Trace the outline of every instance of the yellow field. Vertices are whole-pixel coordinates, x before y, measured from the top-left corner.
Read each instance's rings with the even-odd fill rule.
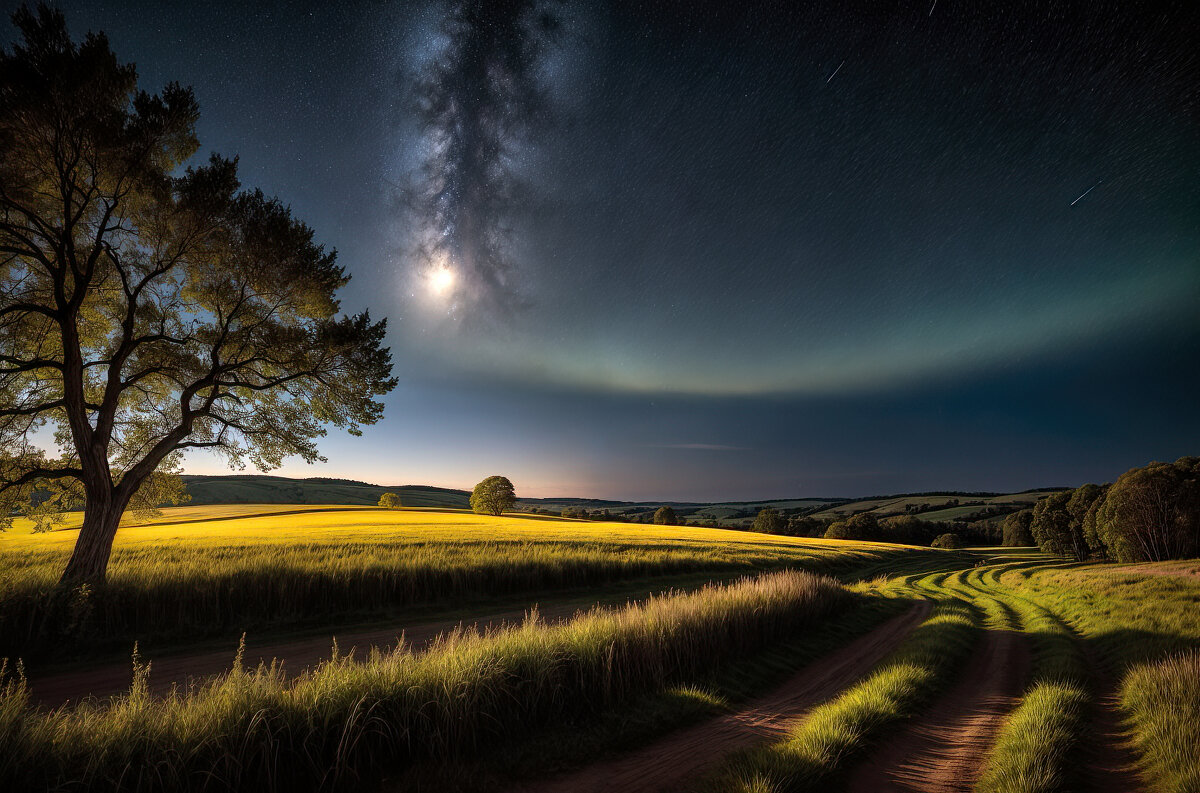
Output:
[[[150,525],[123,527],[117,535],[106,584],[77,595],[52,594],[76,537],[76,528],[33,534],[26,524],[0,536],[0,655],[25,655],[43,634],[46,609],[82,649],[103,640],[126,649],[134,639],[225,636],[335,620],[364,619],[412,606],[479,603],[500,596],[584,589],[673,576],[727,576],[785,567],[830,572],[887,563],[935,551],[874,543],[856,543],[785,537],[727,530],[565,520],[532,516],[486,517],[461,510],[269,505],[169,508]]]
[[[840,541],[790,537],[721,529],[570,520],[529,515],[481,516],[466,510],[409,508],[397,509],[319,505],[242,504],[164,508],[160,516],[141,524],[131,516],[118,533],[115,548],[131,548],[152,545],[236,545],[330,543],[334,544],[367,543],[558,542],[573,546],[612,543],[627,547],[702,544],[756,549],[771,548],[789,556],[798,552],[843,554],[861,552],[869,556],[894,546],[882,543]],[[11,530],[0,533],[0,552],[68,550],[75,541],[83,513],[69,513],[64,527],[50,532],[34,534],[29,520],[18,519]]]

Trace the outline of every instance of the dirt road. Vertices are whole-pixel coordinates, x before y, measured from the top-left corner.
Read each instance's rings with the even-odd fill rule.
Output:
[[[852,793],[887,793],[893,791],[920,793],[965,793],[971,790],[1005,717],[1019,701],[1031,671],[1031,654],[1027,637],[1019,632],[988,630],[954,686],[918,716],[916,720],[879,746],[852,773],[846,790]]]
[[[929,602],[923,601],[904,614],[894,618],[843,648],[800,670],[782,685],[734,712],[669,734],[642,749],[589,766],[561,777],[526,784],[516,789],[525,793],[596,793],[614,791],[625,793],[653,793],[674,789],[710,769],[731,752],[781,736],[812,707],[830,698],[865,675],[903,640],[932,611]]]

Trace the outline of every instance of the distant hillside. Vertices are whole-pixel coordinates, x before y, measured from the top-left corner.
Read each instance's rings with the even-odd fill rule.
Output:
[[[834,498],[784,499],[742,502],[636,502],[580,498],[519,499],[518,510],[557,514],[564,510],[607,511],[615,517],[646,520],[657,507],[668,503],[687,523],[706,523],[711,521],[730,526],[748,526],[761,508],[771,507],[787,513],[805,513],[829,520],[868,510],[880,516],[915,513],[928,520],[970,519],[989,506],[1001,513],[1029,506],[1057,487],[1012,494],[939,492],[856,499]],[[384,491],[398,493],[404,506],[468,508],[469,491],[420,485],[386,486],[352,480],[320,477],[299,479],[267,475],[183,476],[193,504],[322,504],[375,505]]]
[[[404,506],[453,507],[468,507],[468,491],[418,485],[384,486],[351,480],[317,477],[301,479],[261,475],[196,476],[186,474],[183,478],[194,505],[223,504],[324,504],[375,505],[384,491],[398,493]]]

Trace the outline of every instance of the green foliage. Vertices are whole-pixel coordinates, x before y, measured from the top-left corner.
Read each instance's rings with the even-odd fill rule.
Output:
[[[876,539],[880,533],[879,521],[873,513],[863,512],[852,516],[842,521],[838,521],[830,525],[825,534],[825,539],[856,540],[867,540]]]
[[[515,505],[516,499],[514,487],[511,481],[504,476],[494,475],[486,478],[475,486],[470,497],[470,505],[473,511],[479,514],[498,516]]]
[[[1004,517],[1002,525],[1002,545],[1009,547],[1028,547],[1036,544],[1031,530],[1033,519],[1033,509],[1024,509]]]
[[[1143,664],[1133,668],[1123,682],[1120,694],[1122,705],[1131,716],[1134,743],[1151,774],[1159,783],[1156,789],[1169,793],[1189,793],[1200,789],[1200,695],[1200,651],[1194,650],[1150,664]]]
[[[777,509],[768,507],[760,510],[753,523],[753,530],[760,532],[773,534],[782,532],[787,527],[787,522]]]
[[[1154,463],[1128,471],[1115,481],[1088,519],[1089,529],[1111,558],[1120,561],[1157,561],[1200,556],[1200,457],[1184,457],[1173,463]]]
[[[1087,545],[1082,540],[1082,527],[1080,527],[1079,544],[1074,541],[1072,526],[1072,516],[1067,508],[1074,491],[1067,490],[1052,494],[1039,501],[1034,507],[1030,530],[1039,547],[1044,551],[1062,556],[1073,556],[1078,544]]]
[[[940,535],[931,542],[931,547],[946,549],[957,549],[963,547],[963,542],[961,537],[957,533],[948,532]]]
[[[236,161],[213,155],[206,164],[186,165],[200,147],[195,132],[199,109],[191,90],[170,82],[158,96],[138,90],[136,68],[118,61],[103,34],[72,42],[62,12],[41,5],[13,14],[22,39],[0,54],[0,313],[0,345],[5,365],[0,374],[0,515],[47,492],[46,510],[57,504],[59,486],[84,502],[87,515],[64,579],[103,578],[118,520],[140,491],[149,503],[162,496],[151,475],[169,471],[181,450],[203,447],[237,465],[248,462],[266,470],[292,454],[310,462],[320,459],[315,442],[329,423],[355,432],[383,415],[379,397],[394,387],[384,325],[363,314],[340,317],[336,293],[349,278],[288,207],[256,190],[241,190]],[[36,432],[53,429],[57,452],[43,455],[32,443]]]
[[[660,506],[654,513],[653,518],[653,523],[659,525],[678,525],[679,522],[674,509],[668,505]]]
[[[385,492],[379,497],[378,506],[386,508],[400,508],[402,504],[400,496],[396,493],[392,492]]]
[[[828,524],[820,519],[809,515],[793,515],[787,521],[787,534],[799,537],[823,537]]]

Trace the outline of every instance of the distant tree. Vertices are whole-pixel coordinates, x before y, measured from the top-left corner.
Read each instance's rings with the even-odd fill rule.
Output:
[[[753,523],[753,530],[760,532],[775,534],[782,532],[787,527],[787,522],[781,514],[774,508],[767,507],[760,510]]]
[[[869,512],[863,512],[851,516],[845,520],[836,522],[830,525],[825,534],[825,538],[830,539],[859,540],[880,540],[880,528],[877,516]]]
[[[653,523],[660,525],[678,525],[678,519],[674,510],[671,506],[664,505],[658,508],[653,515]]]
[[[1117,479],[1108,490],[1094,517],[1095,531],[1111,558],[1118,561],[1157,561],[1200,556],[1200,457],[1183,457],[1173,463],[1154,463],[1128,471]]]
[[[396,493],[392,492],[385,492],[379,497],[378,506],[386,508],[400,508],[402,505],[400,496]]]
[[[1067,490],[1050,494],[1038,502],[1034,508],[1030,529],[1034,539],[1043,551],[1062,556],[1072,556],[1077,546],[1072,537],[1072,516],[1066,507],[1074,491]]]
[[[1102,490],[1098,497],[1089,506],[1083,518],[1082,529],[1084,539],[1093,557],[1103,560],[1108,560],[1112,557],[1104,537],[1100,533],[1098,518],[1112,485],[1107,484],[1102,486]]]
[[[1033,518],[1033,509],[1024,509],[1006,516],[1002,524],[1002,545],[1010,547],[1026,547],[1036,545],[1030,528]]]
[[[803,537],[818,537],[823,536],[827,527],[827,523],[810,515],[794,515],[789,518],[786,533],[792,536]]]
[[[350,278],[288,207],[256,190],[241,190],[236,161],[213,154],[205,165],[186,166],[201,146],[196,136],[198,106],[191,90],[170,82],[157,96],[139,90],[135,66],[119,62],[102,33],[73,42],[62,13],[44,4],[12,14],[22,39],[0,52],[0,515],[7,519],[38,495],[40,505],[83,505],[83,521],[61,581],[104,580],[120,518],[129,506],[172,497],[171,475],[184,451],[203,447],[238,465],[247,460],[263,470],[276,467],[288,456],[320,460],[315,441],[330,423],[355,433],[383,415],[378,397],[395,387],[383,324],[363,315],[340,316],[336,293]],[[53,453],[42,450],[47,439],[57,447]]]
[[[946,549],[957,549],[963,547],[963,541],[959,534],[951,532],[940,534],[931,543],[931,547]]]
[[[1107,493],[1108,485],[1086,484],[1074,490],[1065,507],[1071,518],[1070,531],[1071,529],[1072,556],[1078,560],[1088,559],[1095,550],[1101,558],[1106,554],[1098,537],[1094,537],[1092,542],[1088,542],[1085,520],[1093,505]],[[1093,544],[1101,547],[1092,548]]]
[[[926,545],[943,530],[945,524],[923,520],[913,515],[901,515],[887,518],[879,522],[879,539],[889,542],[914,545]]]
[[[507,477],[497,475],[488,477],[477,484],[470,497],[470,505],[475,513],[498,516],[505,511],[512,508],[516,502],[516,497],[513,485]]]

